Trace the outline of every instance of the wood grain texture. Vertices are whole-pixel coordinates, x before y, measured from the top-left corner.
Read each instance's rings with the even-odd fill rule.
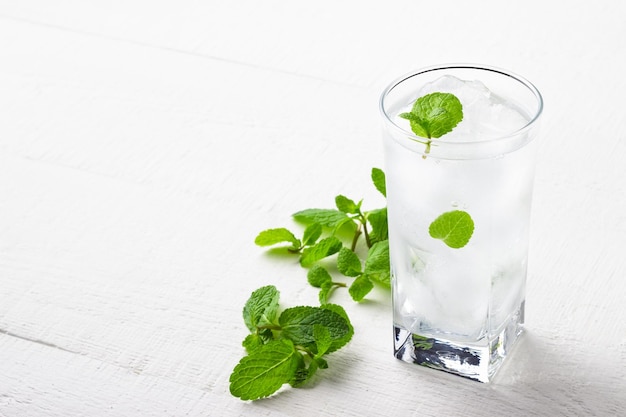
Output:
[[[624,2],[568,2],[568,7],[532,0],[517,8],[501,2],[421,2],[395,0],[386,3],[255,1],[107,2],[0,0],[0,417],[149,416],[284,416],[585,415],[626,416],[626,244],[626,195],[625,190],[626,122],[621,107],[626,69],[621,54],[626,36]],[[533,209],[527,304],[527,334],[493,384],[484,385],[402,363],[392,357],[390,296],[380,289],[360,305],[338,291],[333,300],[346,308],[357,331],[349,346],[329,357],[330,368],[303,390],[286,388],[267,400],[246,404],[228,394],[228,376],[243,353],[240,342],[246,334],[240,312],[251,291],[269,283],[279,287],[283,307],[317,303],[317,292],[305,284],[305,271],[294,261],[279,260],[252,244],[255,234],[264,228],[293,225],[289,214],[306,207],[331,207],[336,193],[363,198],[370,209],[385,203],[369,183],[370,167],[383,165],[377,109],[378,94],[392,78],[421,66],[454,61],[478,62],[500,66],[525,75],[539,87],[546,101]]]

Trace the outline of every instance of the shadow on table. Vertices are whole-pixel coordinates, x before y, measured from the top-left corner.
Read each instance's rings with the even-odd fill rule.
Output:
[[[626,415],[626,373],[618,349],[605,348],[601,350],[596,346],[575,341],[566,342],[543,335],[539,336],[528,331],[521,339],[493,382],[489,387],[494,399],[529,413],[563,415]]]

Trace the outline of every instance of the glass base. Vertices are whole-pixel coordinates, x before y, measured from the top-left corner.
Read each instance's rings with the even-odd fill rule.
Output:
[[[394,353],[397,358],[406,362],[413,363],[451,373],[482,382],[489,382],[501,366],[505,358],[523,331],[523,320],[524,302],[511,318],[501,332],[478,341],[474,344],[462,344],[443,339],[414,334],[403,328],[394,325]]]

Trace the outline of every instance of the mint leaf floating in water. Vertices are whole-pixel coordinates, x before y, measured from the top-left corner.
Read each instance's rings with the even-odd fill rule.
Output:
[[[467,212],[459,210],[454,210],[442,214],[429,225],[429,233],[431,237],[442,240],[448,246],[456,249],[464,247],[469,241],[472,236],[474,229],[474,223],[472,218]]]
[[[463,118],[463,112],[462,105],[458,98],[452,94],[448,93],[435,92],[421,97],[416,100],[410,113],[401,113],[399,116],[405,119],[409,120],[412,131],[417,135],[421,137],[427,138],[425,154],[430,152],[431,138],[438,138],[453,130]]]

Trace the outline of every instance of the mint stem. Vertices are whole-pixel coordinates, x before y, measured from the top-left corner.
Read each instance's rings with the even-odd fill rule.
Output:
[[[372,245],[367,226],[367,222],[366,217],[361,214],[360,217],[361,222],[363,226],[363,231],[365,238],[366,243],[368,248],[371,248]]]
[[[267,325],[257,326],[257,330],[263,330],[267,329],[274,330],[282,330],[282,327],[278,325],[275,325],[269,324]]]
[[[425,154],[429,154],[431,148],[431,144],[432,140],[431,141],[429,137],[429,139],[425,144],[426,146],[424,155],[422,155],[422,158],[425,159],[427,158],[427,155]]]
[[[357,228],[354,235],[351,246],[351,250],[354,252],[355,251],[358,240],[362,232],[361,229],[361,224],[358,224]]]

